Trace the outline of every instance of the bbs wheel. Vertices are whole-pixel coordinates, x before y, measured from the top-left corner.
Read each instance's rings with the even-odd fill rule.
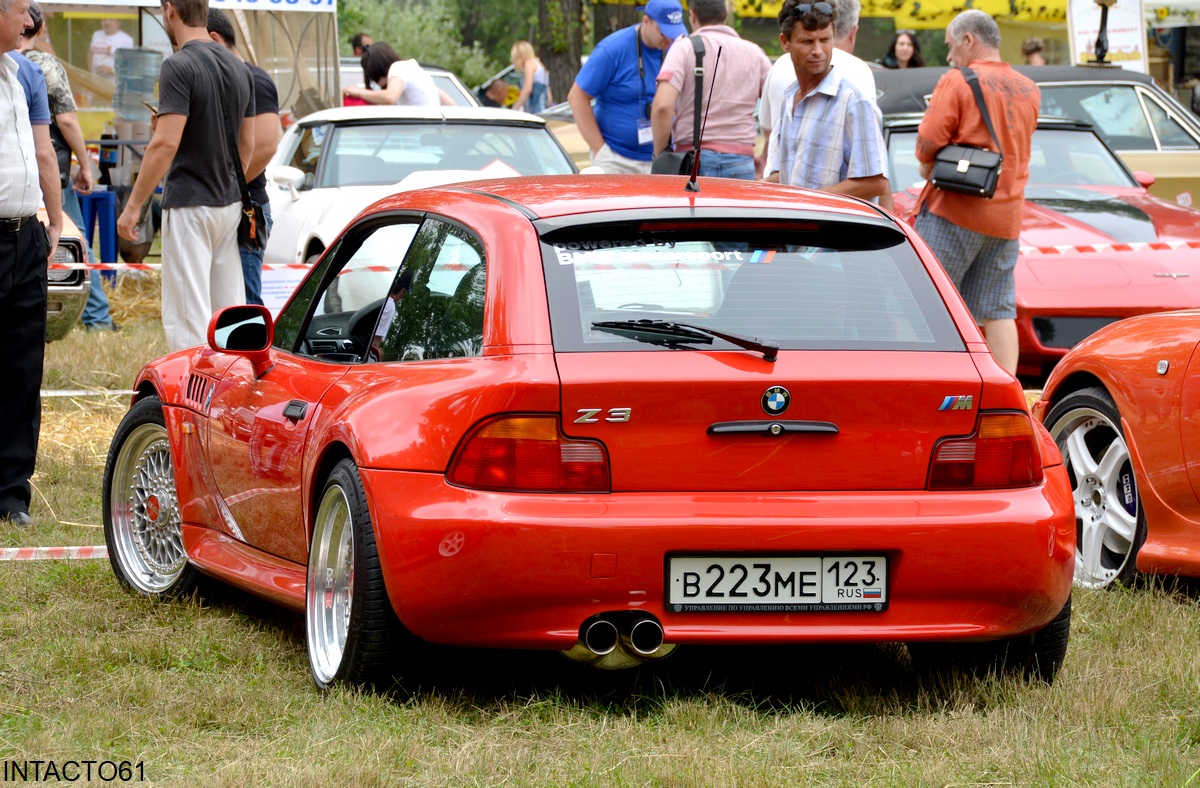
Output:
[[[1077,544],[1074,580],[1077,585],[1089,588],[1105,588],[1117,583],[1129,583],[1136,574],[1136,555],[1146,536],[1146,524],[1118,409],[1105,389],[1093,387],[1074,392],[1057,403],[1047,415],[1046,424],[1062,453],[1072,486],[1076,518]]]
[[[182,596],[196,587],[198,572],[188,561],[182,545],[181,526],[170,447],[160,400],[154,396],[138,400],[126,414],[115,433],[106,462],[102,499],[105,538],[111,565],[121,584],[139,593],[153,597]]]
[[[344,458],[331,471],[319,499],[311,543],[307,579],[305,612],[307,649],[313,680],[323,690],[337,684],[376,685],[391,677],[391,667],[402,628],[393,611],[385,589],[364,491],[354,462]]]

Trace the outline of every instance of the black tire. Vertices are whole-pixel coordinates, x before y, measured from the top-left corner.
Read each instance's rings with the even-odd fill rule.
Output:
[[[405,634],[388,598],[376,547],[373,529],[363,487],[354,462],[344,458],[332,469],[321,491],[313,526],[306,590],[305,622],[307,650],[312,677],[319,688],[325,690],[339,684],[379,687],[392,680],[397,654]]]
[[[105,466],[102,500],[105,539],[112,568],[119,582],[129,590],[151,598],[184,596],[195,590],[200,574],[188,560],[182,545],[180,513],[176,494],[174,468],[160,399],[152,396],[139,400],[124,416],[114,435]]]
[[[1071,614],[1071,601],[1070,597],[1054,619],[1042,628],[1030,634],[981,643],[931,642],[914,642],[907,645],[914,667],[923,672],[943,675],[958,671],[980,676],[991,674],[1018,675],[1029,681],[1037,680],[1051,685],[1065,659],[1069,638]]]
[[[1073,392],[1054,405],[1044,422],[1062,452],[1071,483],[1076,516],[1076,551],[1075,584],[1086,588],[1107,588],[1116,584],[1129,585],[1139,576],[1136,568],[1137,554],[1146,538],[1147,526],[1118,408],[1104,388],[1092,387]]]

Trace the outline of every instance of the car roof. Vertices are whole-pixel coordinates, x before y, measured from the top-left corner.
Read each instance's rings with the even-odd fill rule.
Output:
[[[417,200],[424,208],[461,194],[464,190],[489,195],[517,208],[531,218],[546,218],[609,212],[641,212],[649,214],[665,209],[742,208],[752,210],[760,219],[767,210],[771,219],[786,219],[789,212],[801,211],[812,220],[814,212],[845,220],[859,219],[878,224],[894,225],[894,221],[873,205],[857,199],[832,193],[751,181],[723,178],[701,178],[699,192],[686,192],[684,178],[655,175],[571,175],[559,176],[521,177],[472,182],[396,194],[377,204],[377,209],[404,209]]]
[[[451,106],[429,107],[395,106],[354,106],[350,107],[338,107],[317,111],[300,119],[299,125],[310,125],[316,123],[391,120],[434,121],[477,121],[544,126],[546,121],[532,114],[497,108]]]
[[[950,69],[946,67],[924,67],[911,69],[888,69],[872,71],[875,78],[879,108],[885,115],[904,112],[923,112],[926,106],[925,97],[931,94],[938,80]],[[1014,66],[1015,70],[1029,77],[1039,84],[1100,83],[1108,84],[1121,82],[1154,85],[1153,79],[1148,75],[1123,69],[1082,66]]]

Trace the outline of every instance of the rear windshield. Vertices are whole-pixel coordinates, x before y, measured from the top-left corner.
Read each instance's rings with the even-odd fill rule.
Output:
[[[835,231],[783,232],[763,229],[708,231],[698,222],[695,229],[647,232],[630,225],[591,227],[543,236],[543,256],[550,301],[554,346],[558,351],[664,350],[671,339],[663,336],[661,323],[683,324],[777,343],[781,349],[963,350],[962,342],[945,305],[912,247],[897,233],[866,232],[862,243],[854,243],[855,227],[843,224]],[[737,346],[715,337],[710,343],[682,341],[683,345],[705,349],[732,349]],[[651,330],[640,336],[640,329],[648,325]]]

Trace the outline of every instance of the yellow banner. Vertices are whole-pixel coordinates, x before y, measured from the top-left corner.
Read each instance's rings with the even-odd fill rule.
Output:
[[[897,29],[944,29],[952,18],[962,11],[973,8],[984,11],[1001,20],[1029,22],[1053,22],[1064,23],[1066,19],[1066,0],[923,0],[862,0],[861,17],[893,17]],[[781,0],[735,0],[735,11],[739,17],[776,18],[782,5]]]

